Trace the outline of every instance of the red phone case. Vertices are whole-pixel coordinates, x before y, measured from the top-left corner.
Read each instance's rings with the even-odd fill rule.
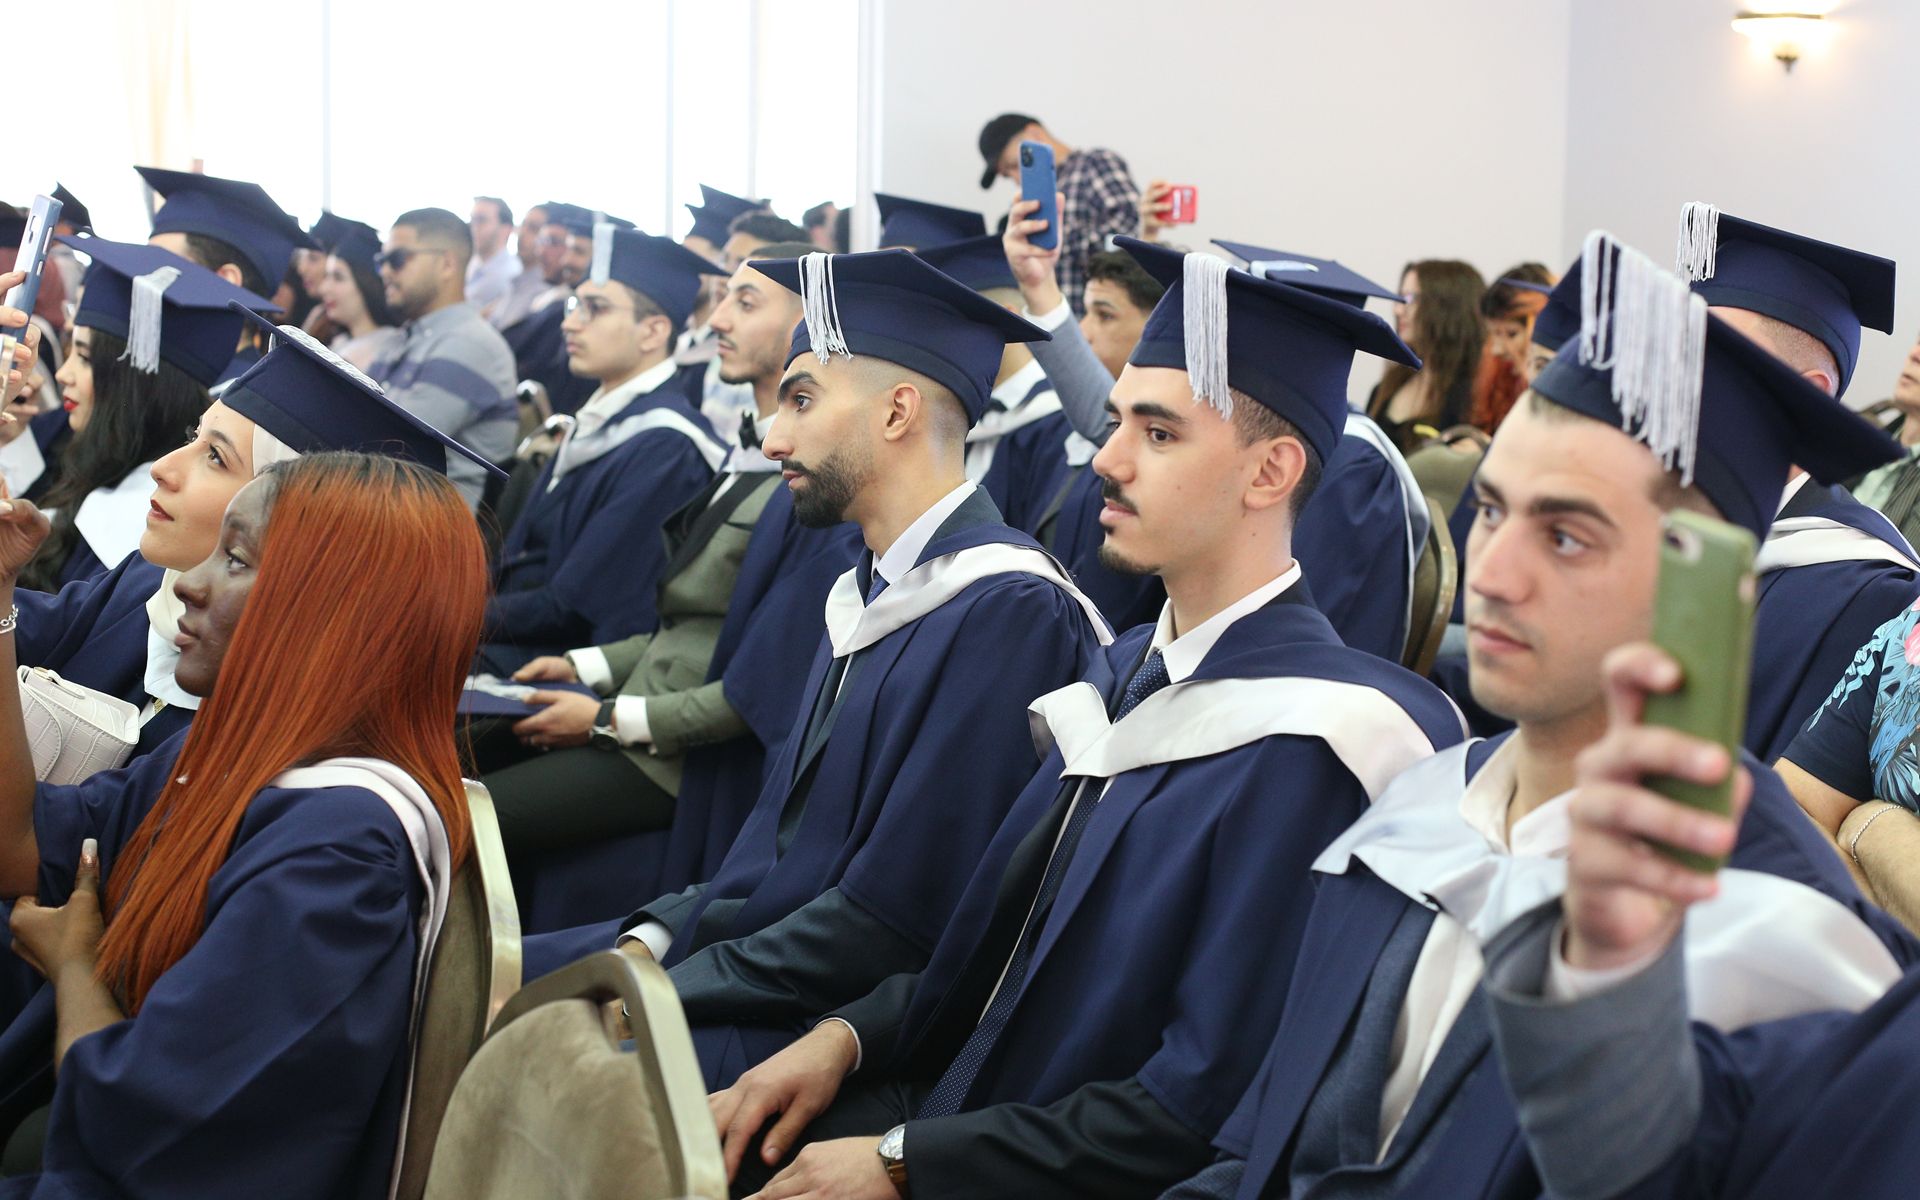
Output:
[[[1170,187],[1166,195],[1169,211],[1162,219],[1165,224],[1192,223],[1197,219],[1197,187],[1192,185],[1176,185]]]

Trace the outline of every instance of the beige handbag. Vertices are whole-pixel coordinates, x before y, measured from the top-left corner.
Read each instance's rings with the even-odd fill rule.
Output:
[[[125,763],[138,740],[141,726],[139,709],[125,701],[63,679],[51,670],[22,666],[19,673],[23,714],[37,780],[53,784],[77,784],[99,771],[116,768]]]

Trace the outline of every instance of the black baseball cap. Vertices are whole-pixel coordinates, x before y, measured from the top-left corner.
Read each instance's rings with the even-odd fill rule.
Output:
[[[995,117],[984,126],[979,136],[979,146],[985,165],[980,184],[983,189],[990,188],[997,177],[997,166],[1000,156],[1010,141],[1030,125],[1039,123],[1038,119],[1024,114],[1009,112]]]

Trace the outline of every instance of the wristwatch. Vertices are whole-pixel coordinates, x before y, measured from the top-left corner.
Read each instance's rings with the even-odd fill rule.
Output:
[[[593,725],[589,734],[589,744],[603,750],[616,750],[621,746],[614,727],[616,700],[607,700],[599,708]]]
[[[895,1127],[883,1136],[877,1148],[877,1153],[890,1180],[903,1198],[909,1197],[906,1164],[904,1158],[904,1124]]]

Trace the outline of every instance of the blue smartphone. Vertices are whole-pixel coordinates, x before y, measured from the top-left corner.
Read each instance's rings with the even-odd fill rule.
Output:
[[[6,293],[4,304],[30,314],[36,301],[43,267],[55,226],[63,206],[60,201],[41,194],[36,197],[30,209],[14,269],[26,271],[26,280]]]
[[[1048,224],[1046,229],[1032,236],[1031,243],[1039,248],[1051,250],[1059,247],[1059,218],[1056,201],[1057,190],[1054,155],[1050,145],[1034,141],[1021,141],[1019,149],[1022,200],[1039,200],[1041,207],[1027,219],[1045,220]]]

